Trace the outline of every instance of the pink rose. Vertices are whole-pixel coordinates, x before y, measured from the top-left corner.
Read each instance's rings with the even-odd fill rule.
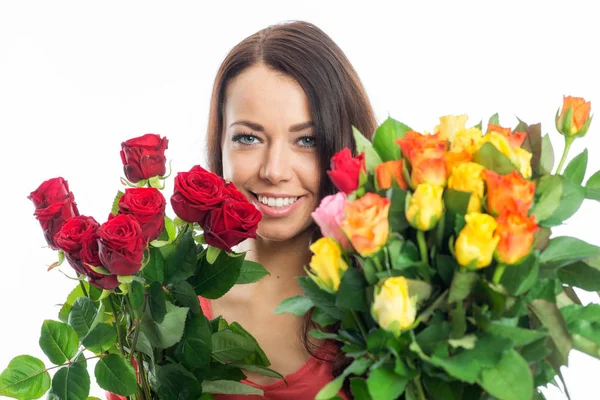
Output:
[[[342,247],[346,249],[350,249],[352,248],[347,237],[340,228],[341,223],[344,219],[344,215],[343,211],[347,196],[344,192],[339,192],[334,195],[327,196],[322,199],[318,208],[312,213],[312,217],[319,226],[323,236],[331,238],[339,242]]]

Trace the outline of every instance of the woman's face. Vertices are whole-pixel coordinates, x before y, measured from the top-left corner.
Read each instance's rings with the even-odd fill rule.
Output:
[[[280,241],[292,238],[305,230],[312,224],[311,212],[317,207],[320,178],[316,146],[308,100],[299,84],[288,76],[259,64],[247,69],[231,81],[226,89],[226,99],[224,113],[224,129],[222,143],[223,177],[232,182],[251,201],[259,208],[263,216],[257,234],[264,239]]]

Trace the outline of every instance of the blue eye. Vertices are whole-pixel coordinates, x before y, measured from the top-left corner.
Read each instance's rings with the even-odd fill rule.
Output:
[[[254,135],[246,133],[241,133],[233,136],[231,140],[234,142],[249,146],[257,144],[259,141],[258,137]]]
[[[299,138],[298,141],[301,147],[308,147],[306,148],[314,147],[316,142],[315,137],[311,136],[306,136]]]

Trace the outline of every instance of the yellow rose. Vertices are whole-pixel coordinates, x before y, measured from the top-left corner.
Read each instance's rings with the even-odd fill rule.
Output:
[[[524,178],[529,179],[532,175],[531,161],[532,157],[532,153],[524,149],[519,147],[520,148],[514,148],[510,158],[513,164],[519,168],[519,171]]]
[[[407,281],[403,276],[387,278],[376,288],[372,308],[372,313],[374,318],[383,329],[398,334],[401,330],[405,330],[411,326],[415,320],[417,309],[417,300],[416,296],[410,297],[409,293]]]
[[[476,262],[476,268],[483,268],[487,266],[491,263],[493,255],[500,238],[493,235],[498,224],[493,217],[487,214],[479,213],[470,213],[465,216],[466,224],[460,233],[455,243],[455,252],[458,263],[463,266],[469,266],[472,262]]]
[[[435,127],[434,133],[439,133],[440,139],[446,139],[452,141],[456,133],[461,130],[464,130],[468,117],[467,115],[464,114],[456,116],[452,115],[443,116],[439,118],[440,124]]]
[[[485,135],[482,143],[488,142],[492,144],[503,154],[509,158],[511,157],[512,149],[509,142],[507,138],[501,134],[497,132],[492,131]]]
[[[468,213],[481,211],[481,200],[484,194],[484,177],[483,175],[484,167],[479,164],[471,162],[467,162],[454,167],[448,182],[448,187],[455,190],[472,193],[468,206]]]
[[[334,240],[327,237],[323,237],[311,245],[310,249],[313,253],[310,263],[310,270],[306,272],[320,288],[334,294],[338,290],[343,274],[348,268],[347,264],[343,259],[341,249]]]
[[[478,128],[461,129],[456,133],[450,144],[450,151],[458,153],[464,151],[469,152],[467,153],[471,154],[475,153],[479,148],[483,142],[483,135],[482,131]]]
[[[414,228],[423,231],[427,231],[435,227],[441,216],[444,208],[442,199],[443,191],[443,187],[428,183],[422,183],[417,186],[415,192],[411,194],[407,194],[406,201],[405,214],[408,221]]]
[[[374,254],[386,243],[389,232],[388,214],[390,205],[390,200],[369,192],[359,199],[345,205],[344,210],[345,218],[341,224],[341,228],[348,238],[356,251],[363,256]]]

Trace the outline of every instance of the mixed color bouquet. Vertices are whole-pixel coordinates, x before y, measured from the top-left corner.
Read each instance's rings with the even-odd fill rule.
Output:
[[[244,259],[245,254],[233,252],[231,248],[246,239],[254,237],[261,215],[232,184],[198,166],[176,176],[170,202],[177,217],[171,219],[166,214],[166,200],[161,191],[165,181],[167,139],[153,133],[122,142],[121,157],[126,178],[121,181],[129,188],[118,192],[107,220],[101,224],[91,216],[81,215],[66,180],[60,177],[46,180],[29,196],[49,247],[58,252],[59,260],[49,268],[56,268],[65,260],[75,273],[78,283],[60,309],[57,320],[45,320],[42,325],[39,344],[53,366],[47,367],[42,360],[28,355],[20,355],[14,358],[0,376],[0,395],[21,399],[36,399],[48,392],[51,399],[88,399],[91,382],[86,361],[97,358],[94,373],[97,384],[108,392],[109,398],[162,399],[213,399],[211,393],[263,394],[261,390],[242,383],[244,369],[281,379],[280,374],[268,368],[270,363],[254,338],[240,324],[219,317],[209,321],[201,311],[198,295],[212,300],[223,296],[233,285],[255,282],[268,274],[262,266]]]
[[[397,399],[491,399],[518,400],[545,398],[537,388],[555,382],[572,348],[600,358],[600,303],[583,306],[574,289],[600,291],[600,248],[573,237],[551,235],[551,230],[576,213],[585,198],[600,201],[600,171],[592,175],[583,186],[588,157],[587,149],[572,159],[563,170],[571,143],[587,133],[590,123],[590,103],[580,98],[566,97],[556,116],[556,128],[565,138],[565,150],[555,171],[553,146],[548,135],[541,136],[541,124],[530,125],[520,121],[514,129],[502,126],[496,114],[486,124],[467,127],[467,115],[442,117],[432,133],[418,133],[389,117],[376,131],[372,142],[354,130],[358,156],[345,149],[332,157],[329,176],[340,192],[324,198],[313,216],[323,236],[311,245],[313,256],[306,277],[297,278],[306,295],[286,299],[275,312],[309,313],[317,328],[310,333],[316,338],[337,340],[350,363],[343,373],[320,391],[317,399],[334,399],[345,382],[356,399],[390,400]]]

